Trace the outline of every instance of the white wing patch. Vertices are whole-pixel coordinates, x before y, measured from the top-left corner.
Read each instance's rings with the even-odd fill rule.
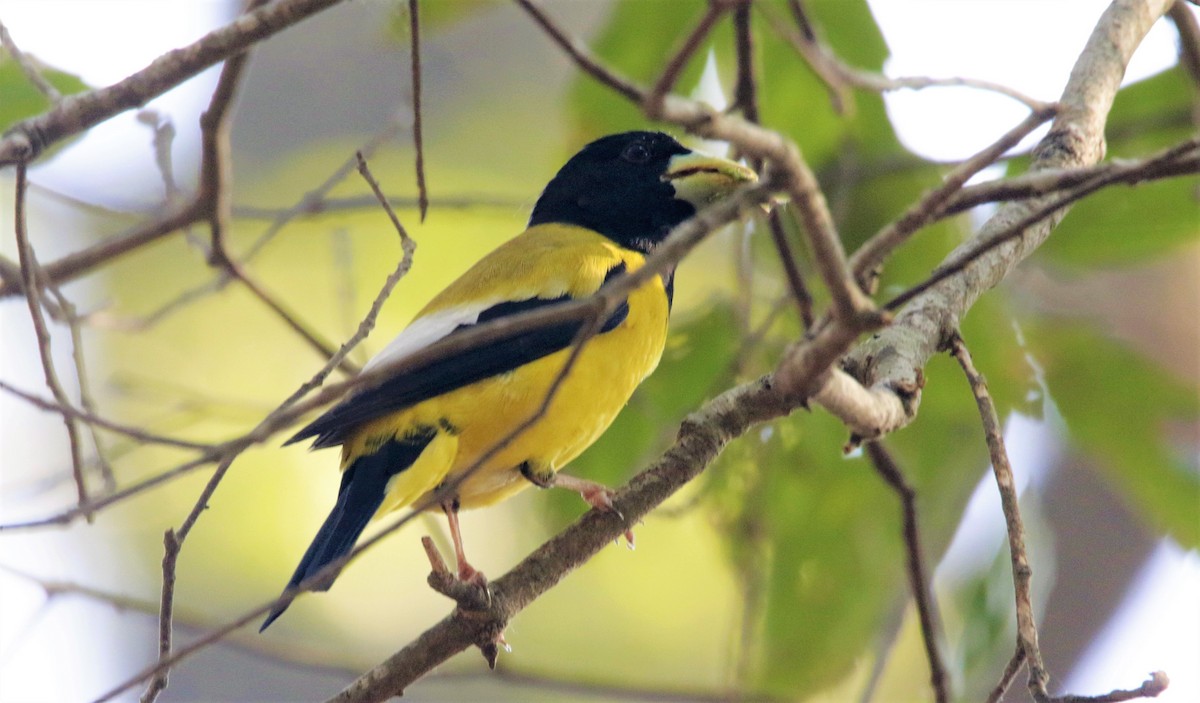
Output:
[[[476,323],[480,314],[500,301],[481,301],[467,305],[450,308],[435,312],[415,320],[364,365],[362,371],[366,372],[373,368],[393,362],[412,354],[440,340],[462,325],[471,325]]]

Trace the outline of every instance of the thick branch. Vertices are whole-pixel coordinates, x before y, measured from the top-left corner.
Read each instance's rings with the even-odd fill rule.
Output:
[[[893,387],[918,388],[921,371],[931,356],[949,339],[959,320],[985,291],[993,287],[1042,243],[1067,212],[1063,206],[1015,236],[974,259],[954,275],[947,277],[907,303],[897,316],[894,324],[857,348],[850,360],[855,376],[866,385],[881,384]],[[1104,153],[1104,124],[1129,58],[1151,26],[1170,4],[1168,0],[1116,0],[1103,14],[1075,66],[1059,103],[1059,111],[1050,131],[1035,150],[1031,171],[1078,168],[1097,163]],[[956,262],[979,245],[1045,205],[1048,198],[1032,198],[1024,202],[1004,204],[976,235],[953,251],[945,262]],[[911,406],[915,417],[916,403]]]
[[[652,466],[615,494],[614,504],[625,520],[612,513],[592,511],[537,550],[506,574],[492,582],[492,604],[485,610],[466,613],[458,609],[380,665],[366,673],[331,701],[346,703],[353,701],[381,701],[400,693],[405,687],[453,655],[502,630],[507,621],[625,532],[627,521],[636,522],[702,472],[712,462],[728,442],[744,433],[753,424],[791,412],[792,404],[773,389],[768,378],[727,391],[684,420],[677,444]]]

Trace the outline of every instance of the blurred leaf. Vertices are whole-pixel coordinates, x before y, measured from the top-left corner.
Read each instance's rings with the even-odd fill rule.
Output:
[[[622,0],[614,4],[605,27],[589,43],[590,49],[607,65],[622,75],[648,87],[656,80],[666,59],[704,13],[706,3],[702,0],[679,0],[669,3],[657,3],[640,0]],[[643,126],[646,121],[638,107],[594,79],[580,72],[570,93],[569,100],[579,137],[575,141],[581,142],[600,134],[623,131]],[[680,77],[676,91],[685,90],[695,84],[700,71],[704,49],[695,55]]]
[[[759,73],[759,98],[763,122],[792,136],[802,148],[810,164],[818,170],[837,156],[847,137],[867,154],[899,151],[879,95],[858,93],[847,115],[835,114],[825,87],[791,45],[768,26],[768,22],[779,22],[796,31],[785,3],[769,3],[768,13],[756,12],[752,16]],[[590,43],[591,50],[616,71],[648,87],[657,79],[666,58],[671,55],[704,12],[705,3],[698,0],[679,0],[668,4],[627,0],[617,3],[603,31]],[[828,40],[846,60],[858,67],[879,70],[887,51],[866,3],[859,0],[819,0],[805,5],[820,24]],[[579,132],[588,136],[633,128],[646,123],[638,107],[582,73],[576,80],[571,103]],[[729,18],[717,25],[682,73],[673,92],[687,95],[696,83],[709,49],[715,53],[728,96],[732,91],[734,68],[734,43]],[[804,120],[795,120],[796,110],[804,109]]]
[[[50,101],[31,84],[15,60],[11,58],[7,51],[0,50],[0,94],[3,98],[0,102],[0,133],[19,121],[39,114],[47,110],[51,105]],[[76,76],[50,68],[43,68],[42,74],[46,80],[64,95],[74,94],[88,89],[87,85]]]
[[[1195,422],[1200,415],[1200,401],[1194,387],[1189,387],[1139,355],[1083,326],[1053,321],[1035,326],[1028,337],[1046,371],[1050,393],[1065,420],[1075,447],[1095,460],[1115,490],[1154,530],[1167,533],[1187,548],[1200,547],[1200,473],[1190,449],[1171,446],[1166,434],[1171,422]]]
[[[717,521],[734,571],[741,576],[744,601],[762,608],[744,615],[762,626],[761,642],[748,644],[750,685],[780,696],[809,695],[842,681],[873,645],[895,608],[906,600],[898,500],[864,461],[841,458],[846,428],[825,413],[801,413],[752,432],[730,446],[704,479],[704,505]],[[910,157],[895,138],[878,95],[856,94],[852,113],[838,116],[832,109],[827,91],[791,46],[766,26],[767,20],[791,22],[786,6],[779,2],[754,15],[764,123],[787,131],[799,144],[825,186],[848,248],[853,248],[894,218],[920,193],[940,182],[942,169]],[[930,557],[942,554],[986,460],[972,400],[957,368],[949,360],[932,363],[920,421],[890,441],[921,496],[923,537]],[[647,84],[694,20],[702,12],[701,4],[673,5],[672,20],[664,22],[655,3],[620,3],[592,49],[627,75]],[[648,403],[677,403],[676,414],[662,413],[671,427],[693,404],[678,392],[689,384],[675,380],[663,365],[607,435],[582,460],[597,463],[587,475],[600,476],[605,466],[624,466],[645,453],[656,437],[652,422],[634,411]],[[999,337],[995,344],[980,343],[980,361],[1005,382],[997,392],[1003,409],[1029,406],[1033,379],[1001,299],[991,296],[975,308],[964,325],[981,339]],[[830,42],[853,65],[878,70],[887,52],[864,2],[810,2],[809,7]],[[964,235],[965,218],[940,223],[919,234],[887,267],[884,287],[902,288],[920,281]],[[578,79],[573,107],[580,130],[590,133],[627,129],[640,121],[636,108],[588,78]],[[756,289],[782,290],[768,238],[754,236]],[[731,33],[724,24],[711,38],[727,87],[732,65]],[[795,337],[795,324],[780,325],[760,346],[762,357],[775,359],[785,343]],[[730,338],[731,320],[701,332],[709,340]],[[698,388],[706,375],[679,367],[678,376]],[[687,93],[689,72],[676,91]],[[788,221],[789,234],[800,238],[794,222]],[[804,121],[794,120],[797,109],[804,109]]]
[[[419,15],[422,34],[426,32],[436,32],[473,15],[492,10],[502,3],[497,0],[456,0],[449,2],[440,1],[432,2],[426,0],[419,3]],[[407,44],[410,30],[410,23],[408,11],[408,2],[401,0],[394,0],[388,29],[394,37],[401,38]]]
[[[879,632],[893,620],[895,609],[908,600],[898,499],[862,458],[844,459],[840,450],[847,437],[844,425],[824,412],[797,413],[750,433],[730,446],[715,467],[706,473],[705,503],[717,519],[731,559],[751,599],[761,599],[763,632],[753,667],[758,690],[785,697],[809,695],[841,682],[878,642]],[[941,357],[929,366],[930,378],[918,423],[887,440],[919,495],[923,547],[932,564],[941,555],[957,527],[963,508],[987,462],[972,399],[955,364]]]
[[[1193,176],[1173,178],[1131,186],[1115,186],[1104,189],[1077,203],[1038,253],[1054,263],[1071,266],[1127,265],[1141,259],[1164,254],[1184,244],[1195,241],[1200,232],[1199,204],[1200,178]],[[1108,123],[1109,158],[1138,158],[1193,136],[1190,113],[1196,90],[1182,67],[1177,66],[1122,90],[1117,95]]]
[[[809,163],[820,174],[823,184],[836,174],[822,173],[848,150],[873,158],[904,152],[894,135],[879,94],[854,91],[843,115],[835,111],[826,87],[792,46],[770,27],[762,11],[754,14],[759,48],[759,95],[763,124],[783,131],[797,142]],[[840,58],[856,68],[879,71],[887,54],[887,47],[865,1],[859,0],[820,0],[804,4],[823,38]],[[784,2],[767,3],[770,21],[794,32],[798,31]],[[855,166],[851,159],[839,166]],[[828,192],[837,193],[836,187],[827,187]]]
[[[1106,133],[1109,158],[1135,158],[1149,151],[1163,148],[1189,137],[1194,130],[1191,114],[1192,104],[1197,98],[1195,85],[1181,65],[1177,64],[1172,68],[1123,88],[1118,92],[1107,120]]]
[[[761,683],[767,692],[783,696],[817,692],[846,675],[874,636],[889,607],[904,596],[897,501],[863,460],[846,461],[840,457],[840,446],[845,440],[845,427],[826,413],[796,416],[774,423],[774,432],[746,440],[763,442],[766,450],[757,462],[764,484],[761,503],[746,505],[747,518],[761,520],[769,536],[772,556],[767,577]]]
[[[944,653],[946,665],[957,683],[957,698],[964,700],[984,700],[995,684],[996,677],[1011,658],[1016,634],[1016,614],[1012,569],[1003,517],[998,507],[990,526],[976,525],[976,530],[993,533],[997,537],[993,560],[982,563],[975,573],[938,580],[937,585],[948,648]],[[1041,621],[1056,580],[1057,556],[1053,530],[1045,518],[1046,508],[1036,490],[1025,490],[1019,499],[1026,536],[1027,553],[1034,576],[1030,585],[1035,620]]]

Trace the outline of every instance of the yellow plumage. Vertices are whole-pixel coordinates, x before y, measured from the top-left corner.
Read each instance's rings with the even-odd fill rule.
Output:
[[[342,445],[342,480],[335,505],[296,569],[287,587],[328,588],[337,572],[326,568],[349,552],[371,518],[432,496],[449,519],[460,579],[483,580],[466,561],[457,520],[458,509],[493,504],[533,484],[568,486],[600,509],[612,509],[608,489],[583,479],[557,474],[607,429],[636,388],[657,365],[665,345],[673,282],[671,273],[652,277],[612,311],[582,349],[544,414],[476,470],[470,467],[539,411],[569,356],[580,323],[554,324],[497,341],[483,348],[463,349],[413,371],[400,371],[352,395],[298,432],[291,442],[314,437],[314,449]],[[732,162],[693,153],[664,133],[632,132],[597,139],[571,158],[546,187],[533,210],[528,229],[485,257],[432,300],[396,339],[367,364],[367,369],[404,357],[465,328],[524,312],[589,297],[610,279],[638,269],[670,230],[708,203],[755,179],[753,172]],[[263,630],[285,610],[286,602],[268,614]],[[441,487],[471,469],[462,485]]]
[[[488,506],[530,485],[518,468],[528,461],[543,469],[557,471],[577,456],[609,426],[638,384],[657,367],[666,339],[668,306],[662,279],[656,276],[629,296],[629,315],[619,326],[588,341],[542,419],[479,468],[457,490],[461,508]],[[571,351],[566,348],[506,373],[471,384],[361,426],[343,446],[342,470],[392,437],[403,436],[420,427],[436,427],[437,435],[413,465],[393,478],[377,515],[409,505],[447,479],[471,467],[478,458],[536,412]],[[482,299],[517,300],[530,298],[587,297],[598,290],[607,272],[623,263],[628,271],[639,269],[645,259],[640,253],[622,248],[599,234],[576,226],[549,224],[531,228],[486,256],[429,303],[415,319]]]

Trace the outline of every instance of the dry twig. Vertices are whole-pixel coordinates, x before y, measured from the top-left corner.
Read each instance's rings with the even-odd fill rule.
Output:
[[[866,286],[868,277],[885,260],[887,256],[917,231],[936,217],[938,212],[951,197],[960,192],[967,181],[981,170],[989,166],[1018,144],[1024,137],[1054,115],[1054,107],[1050,106],[1042,110],[1031,113],[1026,119],[1003,135],[999,139],[952,170],[940,185],[928,191],[903,214],[856,250],[850,261],[850,265],[860,284]]]
[[[930,666],[930,679],[937,703],[946,703],[950,700],[949,679],[939,649],[940,631],[937,625],[937,610],[924,564],[917,522],[916,494],[890,452],[879,442],[869,442],[866,446],[866,452],[876,470],[900,498],[903,515],[903,533],[907,559],[907,568],[910,585],[919,619],[927,660]]]
[[[1031,598],[1032,573],[1025,545],[1025,538],[1013,473],[1004,443],[1002,426],[984,379],[975,367],[970,354],[961,337],[956,334],[949,341],[949,350],[962,367],[977,403],[1005,518],[1013,579],[1016,611],[1018,652],[1011,660],[992,695],[998,700],[1024,660],[1029,669],[1028,687],[1034,700],[1040,703],[1103,703],[1156,696],[1168,687],[1168,679],[1164,673],[1156,672],[1136,690],[1117,690],[1097,696],[1066,695],[1061,697],[1051,697],[1048,692],[1049,674],[1042,660]]]
[[[1015,594],[1018,640],[1030,670],[1029,687],[1035,699],[1041,701],[1048,697],[1046,687],[1050,676],[1044,666],[1038,644],[1038,633],[1034,617],[1030,591],[1032,572],[1025,546],[1025,538],[1013,473],[1004,444],[1002,426],[984,379],[974,366],[970,354],[961,338],[955,334],[949,344],[951,353],[963,368],[977,403],[1006,522]]]
[[[413,125],[413,138],[416,155],[415,165],[418,193],[418,205],[421,222],[425,220],[429,202],[427,190],[424,162],[424,143],[422,133],[421,82],[420,35],[419,4],[417,0],[409,0],[408,6],[409,10],[411,43],[411,66]]]
[[[917,90],[934,87],[967,87],[994,92],[1020,102],[1035,112],[1046,109],[1046,103],[1028,96],[1008,86],[985,80],[958,77],[942,78],[920,77],[904,77],[892,78],[851,66],[845,63],[821,40],[800,0],[789,0],[789,6],[800,31],[794,30],[778,18],[767,3],[760,3],[756,6],[770,19],[769,26],[792,45],[829,89],[834,109],[840,114],[846,111],[851,99],[850,87],[877,92],[886,92],[905,89]]]
[[[61,93],[46,79],[41,70],[17,45],[5,25],[0,21],[0,44],[8,53],[10,58],[16,62],[30,83],[53,103],[56,103],[62,99]]]
[[[72,403],[58,377],[52,357],[50,333],[42,313],[43,303],[41,293],[44,283],[40,268],[28,238],[26,216],[27,173],[26,163],[18,163],[16,170],[14,219],[16,241],[23,284],[35,334],[45,382],[59,405],[68,406]],[[81,509],[89,503],[81,446],[76,419],[64,413],[62,418],[67,431],[72,462],[72,471],[77,493],[78,504]],[[92,516],[90,511],[84,514],[90,520]]]
[[[11,127],[0,140],[0,167],[33,160],[52,144],[66,137],[80,133],[124,111],[140,106],[216,63],[242,52],[251,46],[316,13],[340,2],[342,0],[279,0],[241,16],[228,25],[214,30],[192,44],[164,54],[144,68],[114,85],[65,98],[46,113],[23,121]]]

